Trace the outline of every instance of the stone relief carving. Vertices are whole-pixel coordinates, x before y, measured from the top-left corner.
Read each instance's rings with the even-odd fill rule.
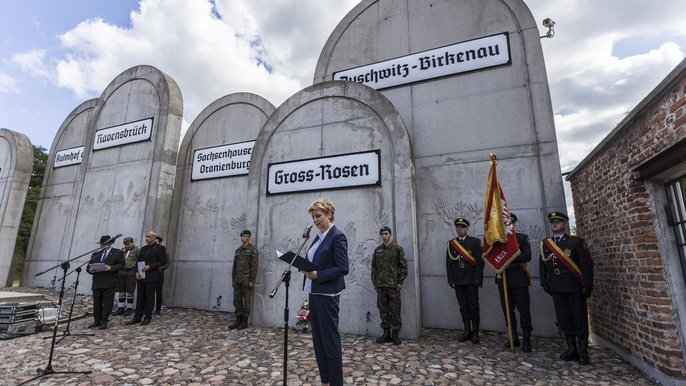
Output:
[[[143,212],[143,201],[145,197],[146,193],[144,188],[140,188],[139,190],[134,190],[134,185],[133,181],[129,181],[129,183],[127,187],[126,198],[122,197],[122,205],[128,201],[128,205],[123,209],[122,214],[123,216],[132,217],[138,217],[142,216]]]
[[[190,216],[199,215],[203,216],[209,213],[214,213],[219,211],[219,205],[216,200],[212,199],[208,199],[204,204],[200,202],[200,198],[197,198],[194,203],[189,203],[188,199],[185,200],[184,207],[184,211],[188,213]]]
[[[476,202],[469,203],[464,201],[457,201],[453,206],[449,206],[440,194],[436,194],[433,199],[434,207],[441,219],[451,232],[456,235],[454,223],[454,220],[459,217],[463,217],[467,219],[471,222],[470,233],[472,236],[477,237],[482,234],[483,227],[479,227],[480,224],[483,218],[483,206]]]

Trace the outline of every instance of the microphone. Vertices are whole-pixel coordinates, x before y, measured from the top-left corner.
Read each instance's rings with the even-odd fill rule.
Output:
[[[313,226],[313,224],[309,224],[304,231],[302,237],[306,239],[309,239],[310,235],[310,232]]]
[[[104,245],[108,245],[112,243],[118,238],[122,236],[122,235],[123,234],[119,233],[112,237],[104,243]]]

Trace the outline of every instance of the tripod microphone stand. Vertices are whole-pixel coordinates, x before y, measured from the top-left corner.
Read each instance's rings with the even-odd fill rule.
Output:
[[[88,374],[92,371],[55,371],[52,367],[52,361],[56,342],[57,330],[59,322],[64,293],[65,279],[68,270],[70,266],[68,260],[60,265],[63,271],[62,283],[59,296],[57,316],[53,328],[52,340],[51,345],[48,363],[45,369],[38,369],[39,375],[21,383],[18,386],[26,384],[44,376],[55,374],[69,374],[73,373]],[[37,276],[48,271],[45,271],[36,275]],[[57,268],[54,267],[50,269]]]
[[[66,329],[64,330],[61,338],[55,344],[59,344],[65,337],[74,335],[85,336],[93,336],[93,333],[78,333],[74,334],[70,333],[70,325],[72,317],[79,280],[80,273],[82,270],[82,266],[91,261],[82,264],[74,270],[77,274],[76,279],[74,285],[74,289],[72,297],[72,301],[70,307],[69,316],[68,316]],[[45,337],[42,339],[49,339],[49,337]]]
[[[285,283],[285,289],[284,324],[283,353],[284,351],[283,360],[283,385],[287,386],[287,373],[288,351],[288,330],[289,308],[289,287],[291,276],[291,268],[298,257],[303,248],[310,237],[310,231],[313,225],[309,225],[306,229],[302,236],[304,239],[294,256],[282,274],[281,278],[277,283],[275,287],[268,297],[273,298],[280,287],[281,283]]]

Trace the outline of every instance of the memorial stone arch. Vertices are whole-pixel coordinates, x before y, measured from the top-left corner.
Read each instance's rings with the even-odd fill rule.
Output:
[[[395,107],[381,94],[366,86],[344,82],[323,82],[309,87],[293,95],[276,110],[262,128],[253,152],[249,177],[248,198],[254,203],[248,206],[247,225],[252,230],[261,256],[253,308],[253,321],[260,325],[278,326],[283,322],[284,286],[274,298],[268,297],[286,267],[276,256],[276,251],[295,250],[302,240],[303,228],[312,221],[306,209],[317,197],[331,198],[336,205],[335,225],[347,235],[350,272],[346,279],[347,288],[341,295],[340,328],[342,332],[360,334],[379,334],[381,330],[374,289],[370,278],[371,256],[374,249],[380,243],[379,228],[389,225],[394,231],[395,240],[405,249],[408,260],[409,273],[402,290],[403,302],[402,310],[403,324],[401,335],[416,339],[420,330],[416,229],[414,167],[409,135]],[[303,275],[294,273],[290,289],[291,309],[297,309],[305,297],[302,290]],[[300,177],[312,173],[312,179]]]

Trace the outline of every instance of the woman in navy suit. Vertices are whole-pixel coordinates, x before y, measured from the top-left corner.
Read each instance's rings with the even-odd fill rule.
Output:
[[[338,330],[340,294],[345,287],[344,276],[348,274],[349,268],[346,236],[333,224],[335,209],[334,203],[330,199],[319,198],[308,207],[308,212],[312,217],[314,223],[319,231],[307,253],[307,258],[319,268],[315,271],[305,273],[304,291],[309,293],[309,304],[314,350],[322,384],[336,386],[343,385],[342,352],[340,334]]]

